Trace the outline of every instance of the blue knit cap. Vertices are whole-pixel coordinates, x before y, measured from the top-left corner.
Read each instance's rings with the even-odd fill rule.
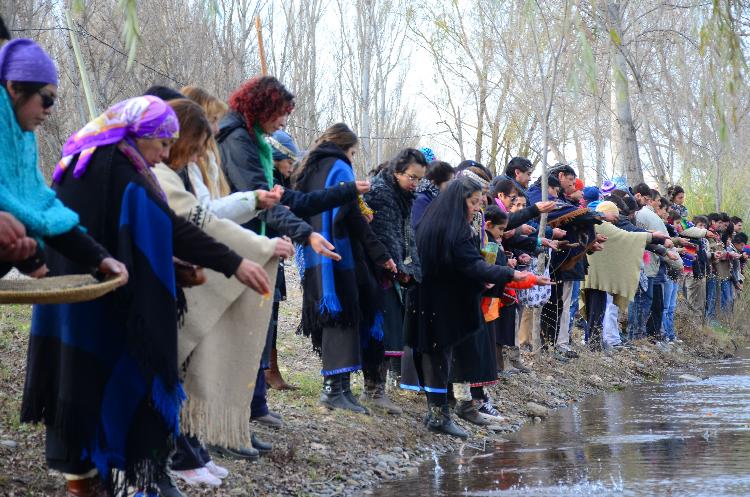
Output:
[[[426,160],[428,164],[436,160],[435,154],[434,153],[432,149],[428,147],[422,147],[420,150],[425,157]]]
[[[589,202],[593,202],[599,200],[601,192],[596,186],[590,186],[583,189],[583,199]]]
[[[273,160],[278,161],[286,159],[292,159],[293,161],[297,161],[300,155],[299,150],[291,136],[283,130],[278,130],[272,134],[272,140],[269,140],[273,150]]]

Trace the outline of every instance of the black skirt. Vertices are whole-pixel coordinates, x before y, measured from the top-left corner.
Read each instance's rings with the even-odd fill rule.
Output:
[[[468,383],[474,386],[494,384],[497,380],[495,333],[491,323],[485,323],[481,329],[453,347],[453,357],[450,378],[451,383]]]
[[[403,290],[398,286],[395,285],[387,289],[383,290],[383,323],[385,356],[398,357],[402,356],[404,347],[404,336],[403,332],[404,314],[404,308],[402,300]]]
[[[321,375],[326,376],[354,372],[362,369],[362,364],[360,338],[359,330],[347,327],[324,327],[322,333],[322,366]]]

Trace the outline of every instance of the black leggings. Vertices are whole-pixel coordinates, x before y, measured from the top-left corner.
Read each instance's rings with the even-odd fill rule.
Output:
[[[211,458],[207,451],[195,436],[179,435],[176,440],[176,451],[172,458],[171,469],[177,471],[183,471],[197,469],[204,467],[207,463],[211,461]]]

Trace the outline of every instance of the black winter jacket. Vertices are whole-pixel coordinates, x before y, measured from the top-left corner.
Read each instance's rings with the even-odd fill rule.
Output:
[[[244,226],[259,233],[262,220],[268,224],[267,236],[287,235],[297,243],[305,244],[313,231],[312,227],[300,218],[308,217],[341,205],[357,197],[356,183],[347,183],[332,188],[308,193],[302,193],[291,189],[285,188],[280,204],[264,211],[255,219]],[[217,138],[222,161],[222,166],[233,191],[250,191],[269,188],[264,172],[259,159],[258,144],[254,134],[249,133],[243,117],[231,111],[221,122]]]
[[[411,309],[407,309],[406,342],[417,350],[424,351],[444,350],[455,345],[475,333],[485,329],[481,308],[481,297],[485,290],[484,283],[493,283],[499,286],[503,286],[513,279],[514,270],[508,266],[489,265],[485,262],[475,240],[467,227],[466,235],[455,241],[451,248],[451,263],[437,267],[423,266],[423,279],[421,284],[413,289],[414,301],[410,303]],[[426,247],[420,247],[420,253],[424,255]]]
[[[419,282],[421,277],[415,238],[411,224],[411,211],[414,198],[414,194],[402,191],[396,182],[392,173],[386,169],[373,178],[371,191],[365,195],[365,200],[375,213],[371,226],[373,232],[384,245],[396,264],[399,272],[413,276]]]

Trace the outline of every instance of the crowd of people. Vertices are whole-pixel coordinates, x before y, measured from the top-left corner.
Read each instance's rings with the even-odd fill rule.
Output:
[[[3,275],[13,267],[32,277],[86,273],[121,277],[120,289],[86,303],[36,305],[33,309],[21,422],[45,424],[47,466],[65,475],[68,496],[104,496],[133,487],[145,495],[182,496],[173,477],[189,485],[219,485],[229,472],[212,460],[211,453],[253,461],[274,448],[254,432],[256,426],[283,427],[283,418],[268,408],[268,389],[295,389],[281,375],[276,345],[279,306],[287,294],[283,260],[295,260],[303,295],[299,329],[321,358],[321,405],[365,415],[375,410],[397,417],[402,409],[388,397],[395,387],[426,394],[425,429],[466,439],[468,433],[453,421],[455,416],[477,425],[497,424],[502,418],[487,389],[503,375],[530,373],[525,353],[551,353],[560,362],[574,361],[584,349],[611,353],[644,339],[665,344],[678,340],[673,318],[680,292],[692,314],[711,324],[731,315],[748,255],[741,219],[721,213],[689,217],[683,188],[675,185],[662,194],[643,183],[630,187],[619,181],[588,187],[569,164],[558,164],[546,172],[546,191],[540,178],[531,184],[533,162],[516,156],[498,176],[473,160],[454,165],[438,160],[430,148],[407,148],[373,170],[367,180],[356,180],[354,165],[359,148],[357,134],[344,123],[333,124],[303,153],[284,128],[294,105],[294,95],[273,76],[254,77],[235,90],[226,103],[200,87],[155,87],[112,106],[65,141],[49,187],[39,170],[35,131],[53,112],[59,78],[53,60],[33,40],[19,39],[6,43],[0,52],[0,114],[4,152],[0,158],[0,258]],[[359,397],[352,392],[352,375],[362,370],[364,386]]]

